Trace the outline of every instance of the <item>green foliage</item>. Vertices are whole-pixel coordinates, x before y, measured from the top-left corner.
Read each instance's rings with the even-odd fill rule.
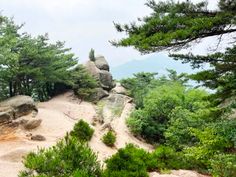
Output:
[[[107,167],[104,172],[103,176],[106,177],[148,177],[147,170],[151,168],[151,161],[152,163],[151,157],[149,153],[142,149],[140,149],[131,144],[127,144],[125,148],[121,149],[119,149],[117,153],[107,160],[106,161]]]
[[[89,58],[91,61],[95,61],[95,50],[93,49],[91,49],[89,53]]]
[[[27,169],[21,172],[19,176],[22,177],[48,177],[52,176],[65,177],[69,176],[80,177],[90,176],[93,177],[97,177],[101,176],[101,167],[97,159],[97,157],[87,145],[82,143],[73,137],[67,135],[64,139],[59,142],[54,146],[48,149],[39,149],[38,153],[33,152],[29,153],[24,160],[24,164]]]
[[[126,88],[128,91],[130,96],[134,98],[134,102],[136,106],[136,108],[143,108],[144,104],[144,98],[150,90],[156,87],[164,84],[168,84],[170,82],[177,82],[183,84],[187,82],[187,80],[185,76],[185,74],[182,74],[178,75],[176,71],[170,70],[167,69],[168,73],[168,77],[164,76],[157,78],[157,73],[139,72],[141,73],[134,74],[134,77],[121,80],[121,82],[122,86]]]
[[[121,85],[127,89],[128,89],[129,93],[130,96],[134,98],[134,102],[137,108],[142,107],[143,107],[143,100],[144,94],[145,96],[147,92],[151,86],[153,81],[154,81],[155,75],[157,75],[157,73],[148,73],[143,72],[135,74],[133,78],[130,78],[121,80]]]
[[[132,129],[130,130],[137,135],[140,135],[146,139],[151,141],[161,143],[165,142],[166,138],[164,137],[164,133],[167,129],[167,125],[170,129],[174,128],[168,125],[171,122],[171,117],[173,122],[177,121],[178,125],[180,121],[172,117],[177,115],[177,109],[179,114],[180,120],[185,118],[181,116],[184,112],[191,112],[191,114],[195,114],[194,112],[210,105],[208,102],[203,100],[207,95],[204,91],[188,89],[178,83],[170,83],[169,81],[169,85],[165,84],[161,86],[157,86],[156,88],[150,90],[144,98],[144,108],[136,110],[132,113],[127,121],[128,126]],[[168,137],[175,138],[171,136],[177,132],[169,133]],[[182,131],[186,131],[184,128]],[[182,133],[185,135],[185,132]],[[186,121],[182,124],[186,123]]]
[[[214,177],[231,177],[236,176],[236,155],[234,154],[218,154],[217,156],[216,154],[212,160],[210,160],[212,170],[211,171]]]
[[[179,169],[181,168],[184,169],[188,168],[188,164],[182,152],[176,152],[175,149],[167,146],[159,146],[151,155],[153,160],[155,161],[155,168],[159,170],[160,171],[164,170]]]
[[[161,1],[149,0],[146,5],[152,9],[153,13],[146,17],[139,19],[141,23],[133,23],[129,25],[125,24],[126,25],[115,24],[116,29],[120,32],[126,32],[129,36],[118,41],[113,41],[112,43],[117,46],[132,46],[143,53],[148,53],[165,50],[178,51],[183,48],[188,48],[195,43],[198,43],[201,39],[214,36],[218,37],[219,43],[215,45],[216,51],[224,35],[231,34],[232,44],[235,42],[236,22],[236,10],[235,0],[222,0],[218,1],[218,7],[214,11],[208,9],[208,1],[203,1],[198,3],[194,3],[189,0],[182,2],[176,1]],[[217,91],[213,98],[216,104],[222,103],[226,99],[236,95],[236,75],[235,70],[236,64],[235,60],[236,50],[236,46],[229,44],[224,46],[227,50],[223,53],[216,53],[204,56],[196,56],[190,53],[185,55],[179,54],[170,54],[175,60],[180,60],[184,63],[190,63],[193,68],[198,68],[207,63],[211,65],[210,69],[192,75],[191,78],[197,81],[207,87],[218,90]],[[229,29],[225,27],[229,25]]]
[[[211,89],[216,89],[217,91],[214,95],[214,99],[217,103],[221,103],[227,99],[232,97],[235,96],[236,90],[236,83],[235,85],[236,77],[236,69],[235,71],[236,65],[235,57],[236,53],[236,45],[235,45],[231,48],[227,48],[225,52],[226,53],[217,53],[205,56],[182,55],[173,55],[176,59],[180,59],[191,63],[194,68],[199,67],[204,63],[206,62],[211,63],[212,67],[208,70],[202,71],[195,74],[190,75],[190,78],[199,82],[203,83],[203,85]]]
[[[114,132],[112,131],[108,131],[107,133],[103,135],[102,139],[103,143],[107,145],[108,146],[113,147],[115,142],[116,142],[116,136]]]
[[[163,79],[154,79],[153,84],[143,96],[143,107],[135,110],[130,116],[127,121],[128,126],[136,136],[140,136],[151,142],[164,145],[165,146],[159,146],[152,154],[151,160],[153,165],[152,168],[160,171],[171,169],[193,169],[205,173],[209,173],[221,176],[229,176],[234,173],[234,169],[233,160],[235,156],[236,142],[235,134],[236,132],[236,119],[227,119],[228,113],[227,109],[220,107],[216,107],[209,98],[209,94],[202,90],[189,88],[183,85],[184,82],[176,81],[174,74],[172,73],[171,80]],[[217,155],[222,153],[222,160],[217,161]],[[219,170],[216,169],[225,163],[229,164]],[[163,84],[159,84],[161,80]]]
[[[75,69],[71,69],[77,64],[77,60],[71,52],[69,48],[65,48],[63,42],[57,42],[54,44],[49,43],[49,39],[47,34],[42,36],[32,37],[26,33],[20,33],[22,26],[15,25],[13,20],[6,17],[1,16],[0,27],[0,100],[13,96],[21,94],[22,95],[28,95],[34,97],[34,99],[41,101],[47,100],[56,94],[60,93],[68,89],[74,89],[75,93],[82,99],[87,99],[94,93],[94,89],[98,85],[93,77],[89,75],[81,65],[77,66]]]
[[[197,3],[196,4],[190,1],[179,2],[171,1],[160,1],[150,0],[145,4],[154,11],[150,15],[143,18],[139,18],[140,22],[139,23],[125,24],[126,25],[115,24],[117,31],[122,32],[126,32],[129,36],[118,41],[113,41],[112,43],[117,46],[132,46],[144,53],[148,53],[168,49],[179,49],[185,47],[189,47],[189,43],[194,42],[200,39],[211,36],[216,36],[231,33],[236,31],[235,27],[236,23],[235,19],[236,13],[235,8],[235,4],[234,0],[221,0],[218,5],[220,7],[218,10],[212,11],[207,8],[208,3],[205,1]],[[229,26],[232,28],[225,28],[225,26]]]
[[[90,101],[92,99],[91,96],[92,95],[95,93],[95,88],[97,88],[98,84],[95,78],[90,75],[82,65],[78,65],[75,69],[72,70],[71,75],[72,75],[71,78],[73,80],[73,84],[72,87],[74,91],[74,92],[77,96],[83,100],[88,100]]]
[[[73,129],[70,133],[70,135],[76,138],[80,141],[88,141],[92,138],[94,131],[89,125],[88,123],[82,120],[79,121],[79,122],[75,124]]]

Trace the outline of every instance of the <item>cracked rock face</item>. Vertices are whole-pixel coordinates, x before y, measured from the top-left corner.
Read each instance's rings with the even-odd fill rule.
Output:
[[[2,102],[0,102],[0,123],[6,123],[16,119],[22,116],[24,116],[29,114],[33,112],[37,112],[38,110],[32,98],[28,96],[24,96],[20,95],[8,99]]]

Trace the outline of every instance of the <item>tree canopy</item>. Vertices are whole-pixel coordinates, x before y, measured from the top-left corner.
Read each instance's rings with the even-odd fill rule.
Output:
[[[218,38],[218,43],[216,41],[216,47],[221,40],[223,35],[232,34],[232,44],[228,43],[226,51],[222,53],[217,52],[213,54],[205,56],[196,56],[191,53],[186,55],[176,54],[172,54],[171,56],[178,60],[181,60],[185,63],[190,63],[194,68],[202,66],[202,64],[209,63],[212,67],[208,70],[191,76],[191,78],[204,83],[205,86],[218,90],[217,94],[216,94],[220,102],[227,98],[235,95],[236,85],[235,87],[236,46],[234,45],[236,33],[236,4],[235,0],[219,0],[217,9],[213,10],[209,10],[207,7],[207,1],[196,3],[189,1],[182,2],[166,1],[157,2],[154,0],[150,0],[145,4],[153,10],[153,11],[150,15],[143,18],[139,18],[137,22],[123,25],[115,23],[117,31],[122,32],[126,32],[129,36],[117,41],[112,41],[112,44],[116,46],[132,46],[143,54],[165,50],[173,52],[190,46],[201,41],[201,39],[214,36]]]
[[[59,41],[54,44],[51,43],[47,34],[34,37],[27,33],[19,33],[23,25],[16,25],[12,19],[0,15],[0,99],[3,99],[20,94],[32,96],[36,99],[42,101],[48,99],[56,93],[63,87],[73,87],[77,95],[83,94],[81,88],[86,82],[86,89],[90,90],[96,86],[95,80],[80,66],[72,70],[71,68],[77,64],[77,59],[72,52],[71,54],[70,48],[64,48],[64,42]],[[83,98],[87,95],[83,96]]]
[[[195,4],[190,1],[183,2],[165,1],[157,2],[154,0],[150,0],[145,4],[153,10],[152,14],[143,18],[139,18],[139,23],[134,23],[122,25],[116,23],[115,26],[118,31],[127,33],[129,37],[116,41],[111,42],[117,46],[133,46],[141,52],[143,53],[147,53],[159,51],[166,49],[178,49],[189,46],[191,42],[196,42],[201,39],[206,37],[223,35],[236,32],[236,5],[234,0],[220,0],[218,6],[218,10],[208,10],[206,1]]]

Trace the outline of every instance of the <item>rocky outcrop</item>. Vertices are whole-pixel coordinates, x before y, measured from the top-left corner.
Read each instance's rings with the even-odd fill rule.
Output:
[[[8,99],[0,103],[0,123],[6,123],[16,119],[22,116],[27,115],[33,112],[37,112],[38,111],[33,99],[31,98],[32,97],[19,95]]]
[[[89,60],[85,65],[85,67],[90,74],[98,81],[100,87],[97,89],[97,93],[93,96],[94,98],[94,100],[99,100],[104,97],[107,96],[108,96],[108,92],[113,88],[115,87],[115,85],[111,74],[109,71],[109,66],[106,60],[103,56],[97,56],[94,61]]]
[[[100,69],[98,69],[93,61],[87,61],[85,65],[85,67],[88,72],[89,73],[97,80],[99,81],[100,77],[100,73],[99,75],[100,71]]]
[[[100,100],[105,97],[109,96],[109,93],[105,90],[101,88],[97,88],[93,96],[92,95],[92,100]]]
[[[109,65],[104,57],[105,56],[97,56],[95,59],[95,64],[98,69],[103,70],[109,71]]]
[[[100,122],[103,122],[106,126],[106,124],[111,122],[114,118],[120,117],[121,114],[123,110],[126,103],[130,102],[130,100],[131,98],[125,95],[113,93],[112,92],[109,96],[101,100],[98,104],[98,109],[101,109],[97,111],[100,117]]]
[[[111,73],[105,70],[100,70],[99,75],[99,79],[101,86],[104,90],[110,91],[114,86],[114,85]]]

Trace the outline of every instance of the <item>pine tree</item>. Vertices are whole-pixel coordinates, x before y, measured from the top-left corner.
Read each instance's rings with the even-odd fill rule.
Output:
[[[71,53],[69,48],[65,48],[63,42],[57,42],[54,44],[49,43],[48,34],[34,37],[26,33],[20,33],[19,31],[22,27],[22,25],[16,25],[13,20],[6,17],[0,16],[0,93],[0,99],[3,99],[20,94],[32,96],[36,99],[41,101],[46,100],[53,96],[58,88],[56,86],[61,85],[73,86],[75,81],[72,78],[73,71],[68,70],[77,63],[77,59],[75,58],[73,53]]]
[[[95,61],[95,50],[93,49],[91,49],[89,53],[89,58],[91,61]]]
[[[235,38],[236,30],[236,0],[220,0],[218,3],[218,8],[215,10],[208,10],[206,1],[195,4],[190,1],[180,2],[169,1],[165,2],[157,2],[153,0],[149,0],[146,5],[153,10],[152,14],[141,19],[139,19],[139,24],[134,23],[122,25],[118,24],[114,24],[118,32],[127,32],[128,36],[118,41],[112,41],[112,44],[116,46],[132,46],[142,53],[147,53],[156,52],[164,50],[176,51],[180,49],[191,47],[194,43],[199,43],[201,39],[214,36],[218,37],[220,43],[223,35],[231,34]],[[181,60],[185,63],[190,63],[194,68],[199,67],[206,62],[213,66],[210,70],[198,73],[197,75],[193,75],[192,78],[198,81],[203,81],[204,85],[214,89],[217,88],[218,92],[217,96],[220,102],[229,97],[236,94],[235,92],[236,88],[235,82],[236,58],[236,52],[235,50],[236,46],[227,49],[226,53],[217,53],[206,56],[195,56],[191,53],[187,55],[179,55],[171,54],[176,59]]]

